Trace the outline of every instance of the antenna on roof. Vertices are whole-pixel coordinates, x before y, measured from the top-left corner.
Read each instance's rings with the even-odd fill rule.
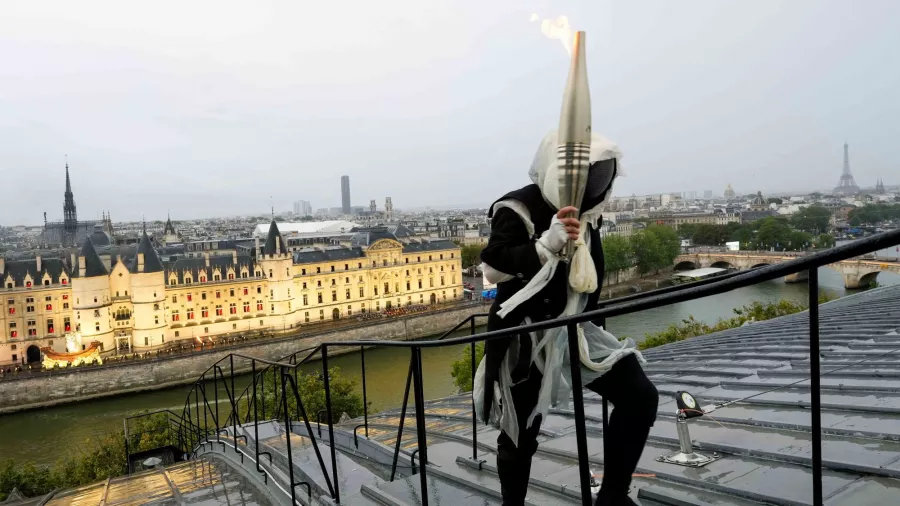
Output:
[[[271,213],[273,221],[274,221],[275,218],[274,213],[274,203],[273,198],[271,195],[270,198]]]

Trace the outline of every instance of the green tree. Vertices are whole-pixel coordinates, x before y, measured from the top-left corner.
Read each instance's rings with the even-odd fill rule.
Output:
[[[723,245],[726,241],[728,236],[725,226],[709,224],[698,224],[692,239],[693,244],[703,245],[718,246]]]
[[[30,497],[46,494],[57,488],[73,487],[93,483],[111,477],[120,476],[126,472],[126,455],[124,443],[124,429],[119,429],[85,441],[80,447],[80,452],[67,455],[59,460],[52,466],[39,466],[29,462],[20,462],[10,459],[0,463],[0,501],[4,500],[15,487],[24,495]],[[134,419],[129,422],[129,447],[132,452],[152,449],[175,443],[174,429],[170,430],[168,418],[164,412],[145,417]]]
[[[828,229],[831,213],[828,209],[818,204],[814,204],[801,209],[791,217],[791,225],[800,230],[814,234],[823,233]]]
[[[635,264],[641,276],[656,270],[662,257],[661,246],[657,237],[647,228],[631,235],[630,240],[631,248],[633,252]]]
[[[647,230],[656,236],[660,246],[660,256],[659,263],[657,270],[672,266],[675,258],[681,254],[681,243],[679,237],[673,229],[663,226],[650,226]]]
[[[782,205],[783,203],[783,199],[775,197],[771,197],[773,198],[768,198],[767,201],[770,204],[774,203],[777,205]]]
[[[641,275],[651,272],[657,272],[663,268],[670,267],[680,252],[680,239],[674,230],[668,227],[656,225],[652,225],[632,235],[630,239],[631,248],[633,253],[634,263]]]
[[[459,392],[468,392],[472,390],[471,351],[470,346],[466,346],[461,350],[460,357],[451,364],[451,375]],[[480,363],[484,355],[484,343],[480,342],[476,344],[476,368]]]
[[[331,398],[333,416],[338,417],[345,413],[352,418],[363,415],[363,403],[355,381],[344,376],[338,367],[334,367],[329,370],[329,387]],[[303,403],[303,407],[309,417],[315,417],[320,410],[326,409],[324,382],[321,374],[298,371],[296,380],[298,393]],[[264,404],[266,413],[280,413],[282,409],[281,388],[281,380],[269,373],[264,375],[263,384],[257,386],[257,412],[262,413]],[[294,418],[297,409],[295,397],[288,386],[288,409]],[[252,408],[248,397],[241,400],[239,404],[239,413],[247,413]]]
[[[821,234],[814,239],[814,246],[817,248],[832,248],[835,244],[835,239],[832,235],[828,234]]]
[[[711,325],[696,320],[692,315],[678,323],[670,325],[666,330],[656,333],[650,333],[646,334],[645,340],[638,344],[638,348],[643,350],[687,339],[698,336],[741,326],[748,322],[766,320],[803,311],[809,307],[806,303],[787,300],[781,300],[777,302],[768,303],[756,301],[738,308],[733,309],[735,316],[727,319],[719,319],[715,324]],[[822,291],[819,296],[819,304],[826,302],[831,298]]]
[[[474,244],[472,245],[462,245],[461,248],[462,268],[468,268],[481,263],[480,256],[481,252],[484,248],[484,245],[478,245]]]
[[[603,239],[604,268],[608,274],[615,274],[616,283],[618,281],[619,273],[628,269],[634,265],[632,250],[629,240],[619,235],[609,235]]]
[[[866,224],[875,225],[883,221],[900,219],[900,205],[880,204],[870,204],[857,208],[851,210],[848,214],[848,220],[851,225],[856,226]]]

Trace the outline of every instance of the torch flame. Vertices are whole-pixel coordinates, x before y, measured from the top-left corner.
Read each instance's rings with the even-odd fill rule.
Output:
[[[569,22],[568,17],[563,15],[559,16],[554,19],[542,19],[536,14],[532,14],[529,21],[533,22],[541,20],[541,32],[548,38],[552,40],[559,40],[570,57],[572,53],[572,43],[574,36],[574,32]]]

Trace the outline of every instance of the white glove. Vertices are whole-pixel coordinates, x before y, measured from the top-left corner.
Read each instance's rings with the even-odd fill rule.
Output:
[[[551,220],[550,226],[536,242],[551,254],[556,254],[561,251],[566,244],[569,238],[563,223],[554,215]]]

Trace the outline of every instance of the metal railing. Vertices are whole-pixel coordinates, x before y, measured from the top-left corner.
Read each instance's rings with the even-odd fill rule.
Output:
[[[422,363],[422,350],[446,346],[469,345],[473,380],[476,364],[476,343],[508,338],[528,332],[538,332],[563,326],[567,328],[569,350],[577,350],[577,324],[590,321],[601,325],[608,318],[718,294],[807,270],[809,282],[809,347],[810,351],[813,505],[822,505],[821,375],[819,349],[818,268],[863,254],[900,244],[900,230],[895,230],[785,262],[698,281],[600,302],[598,308],[584,313],[497,331],[476,334],[476,320],[487,315],[471,315],[437,339],[422,341],[380,341],[358,340],[327,342],[295,352],[277,362],[233,353],[212,364],[191,387],[178,423],[178,439],[188,449],[219,443],[226,447],[220,436],[224,432],[233,438],[235,452],[240,453],[238,439],[248,440],[238,429],[253,431],[256,468],[268,478],[268,474],[258,465],[261,454],[273,460],[270,452],[260,451],[259,426],[261,421],[277,420],[284,423],[287,463],[292,503],[297,504],[295,487],[309,483],[295,482],[291,439],[292,421],[302,421],[326,483],[327,493],[339,505],[341,493],[337,470],[334,418],[329,371],[329,350],[360,347],[364,424],[355,427],[353,436],[358,445],[356,430],[363,427],[368,438],[368,407],[366,387],[365,350],[371,347],[402,348],[411,350],[390,479],[395,476],[411,387],[414,396],[417,440],[416,463],[422,491],[427,491],[427,453]],[[320,356],[325,402],[324,412],[332,469],[327,469],[319,448],[320,431],[314,431],[298,387],[298,369],[316,356]],[[572,393],[582,504],[591,505],[590,473],[582,389],[574,388]],[[250,371],[249,383],[240,395],[236,395],[234,375]],[[572,384],[581,384],[581,370],[578,360],[570,360]],[[477,461],[477,422],[473,403],[472,458]],[[470,336],[454,337],[450,335],[469,324]],[[603,399],[603,427],[606,435],[608,405]],[[220,413],[220,390],[224,395],[226,414]],[[428,505],[428,494],[422,493],[422,505]]]

